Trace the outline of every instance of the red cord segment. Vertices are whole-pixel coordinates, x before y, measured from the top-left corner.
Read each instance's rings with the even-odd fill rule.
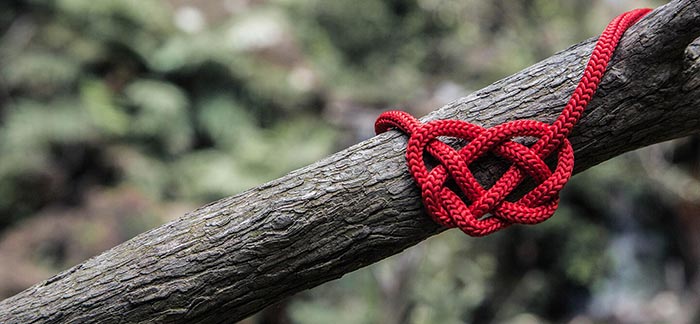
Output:
[[[471,236],[484,236],[515,223],[526,224],[536,224],[548,219],[558,207],[560,191],[572,174],[574,161],[574,152],[567,138],[593,96],[603,76],[614,51],[625,30],[647,14],[652,9],[637,9],[618,16],[608,25],[598,40],[580,81],[560,116],[551,124],[530,120],[517,120],[486,128],[459,120],[439,120],[422,123],[408,113],[401,111],[388,111],[381,114],[375,124],[375,132],[379,134],[391,129],[397,129],[409,135],[406,157],[410,172],[421,189],[423,202],[428,212],[435,221],[444,226],[457,227]],[[498,156],[511,162],[511,166],[491,188],[486,189],[474,177],[468,166],[487,152],[491,152]],[[522,181],[527,174],[536,181],[537,186],[517,201],[511,202],[504,200]],[[467,146],[457,150],[438,140],[441,135],[468,140]],[[524,136],[540,138],[531,148],[513,141],[514,137]],[[448,178],[452,180],[471,204],[466,204],[459,195],[446,185]],[[551,171],[543,160],[556,151],[557,158],[555,169]],[[435,158],[439,165],[429,170],[424,161],[424,152]]]

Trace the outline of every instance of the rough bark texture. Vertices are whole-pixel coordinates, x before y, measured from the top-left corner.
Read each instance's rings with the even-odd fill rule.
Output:
[[[419,193],[405,167],[404,152],[406,138],[394,131],[361,143],[314,164],[241,194],[212,203],[141,235],[0,303],[0,323],[230,323],[243,318],[286,296],[339,277],[344,274],[392,255],[441,231],[422,211]],[[700,34],[700,2],[688,0],[672,2],[650,14],[626,33],[597,94],[571,138],[576,154],[577,172],[629,150],[700,131],[700,79],[697,47],[685,50]],[[458,118],[489,126],[520,117],[551,121],[559,114],[576,84],[593,46],[593,40],[588,40],[432,113],[424,119]],[[498,162],[487,161],[474,167],[478,178],[493,182],[503,168]],[[509,235],[507,230],[494,235]]]

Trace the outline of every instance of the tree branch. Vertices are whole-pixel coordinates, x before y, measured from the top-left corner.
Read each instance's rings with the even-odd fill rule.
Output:
[[[212,203],[152,230],[1,302],[0,322],[5,323],[225,323],[241,319],[286,296],[339,277],[344,274],[392,255],[441,231],[422,211],[419,192],[406,169],[404,155],[406,138],[397,132],[389,132],[349,148],[314,164],[241,194]],[[619,154],[650,144],[700,132],[700,84],[697,51],[685,50],[700,34],[700,1],[679,0],[659,8],[630,29],[623,38],[597,94],[570,138],[576,152],[576,173]],[[451,118],[468,120],[487,127],[521,117],[551,122],[560,112],[577,82],[595,43],[591,38],[531,67],[444,107],[428,116],[424,120]],[[496,179],[504,167],[495,160],[474,166],[476,176],[487,183]],[[509,235],[507,230],[494,235]]]

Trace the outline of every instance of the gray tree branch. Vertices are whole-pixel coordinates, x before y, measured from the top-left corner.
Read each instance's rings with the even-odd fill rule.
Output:
[[[276,180],[231,197],[209,204],[88,260],[0,303],[0,323],[230,323],[243,318],[284,297],[333,279],[399,252],[441,231],[422,210],[419,192],[407,171],[404,158],[406,137],[396,132],[389,132],[354,146]],[[700,132],[700,64],[697,47],[687,48],[700,34],[700,1],[678,0],[659,8],[630,29],[623,38],[597,94],[570,138],[576,152],[576,173],[620,154],[649,144]],[[521,117],[551,122],[561,111],[577,83],[594,43],[592,39],[571,47],[533,66],[446,106],[423,119],[462,118],[488,127]],[[497,161],[486,161],[473,167],[477,177],[487,183],[496,179],[505,167]],[[507,230],[494,235],[509,235]]]

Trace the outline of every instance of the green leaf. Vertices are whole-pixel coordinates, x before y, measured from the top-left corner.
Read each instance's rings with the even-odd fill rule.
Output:
[[[11,88],[21,89],[31,93],[40,94],[52,94],[60,90],[68,88],[76,81],[80,72],[80,65],[76,62],[65,56],[58,54],[41,51],[29,51],[10,57],[0,68],[0,73],[4,82]]]
[[[127,132],[129,125],[129,119],[127,114],[118,106],[114,102],[112,94],[105,84],[96,80],[90,80],[84,82],[81,87],[81,99],[88,113],[96,126],[101,130],[108,134],[119,135],[123,135]]]
[[[187,108],[189,104],[189,100],[183,91],[173,84],[161,81],[144,79],[133,82],[126,87],[125,92],[126,98],[137,110],[130,126],[133,133],[139,136],[157,139],[164,146],[166,151],[170,153],[182,152],[190,146],[193,130],[189,118]]]

